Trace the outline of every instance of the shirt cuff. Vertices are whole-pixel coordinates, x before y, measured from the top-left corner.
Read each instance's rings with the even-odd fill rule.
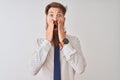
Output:
[[[68,61],[73,54],[76,53],[76,50],[72,47],[70,43],[66,44],[65,44],[62,50],[65,56],[65,57],[67,60]]]
[[[51,44],[48,40],[44,40],[43,44],[41,45],[44,46],[51,46]]]
[[[51,44],[48,40],[44,40],[39,48],[39,51],[42,47],[45,51],[48,51],[51,46]]]

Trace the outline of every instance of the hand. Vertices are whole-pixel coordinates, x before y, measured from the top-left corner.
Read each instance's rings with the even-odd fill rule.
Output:
[[[51,42],[53,37],[53,34],[54,24],[52,19],[48,21],[48,23],[49,21],[48,26],[46,30],[46,39]]]
[[[66,31],[65,33],[64,26],[65,18],[60,18],[58,21],[58,30],[59,40],[61,43],[66,36]]]

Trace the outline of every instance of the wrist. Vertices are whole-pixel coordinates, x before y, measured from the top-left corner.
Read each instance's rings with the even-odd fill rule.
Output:
[[[64,42],[62,41],[58,44],[63,47],[64,46]]]
[[[59,46],[64,46],[64,45],[69,43],[69,40],[66,38],[64,38],[59,44],[61,45]]]

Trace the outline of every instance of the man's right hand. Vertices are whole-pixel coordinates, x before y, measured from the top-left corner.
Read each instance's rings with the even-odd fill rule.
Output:
[[[51,42],[53,37],[53,33],[54,25],[54,21],[53,20],[49,20],[47,24],[48,24],[46,31],[46,39]]]

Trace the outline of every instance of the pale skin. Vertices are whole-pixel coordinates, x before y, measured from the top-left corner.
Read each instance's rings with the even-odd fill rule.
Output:
[[[64,31],[64,26],[65,18],[63,13],[61,9],[57,8],[50,8],[47,15],[46,16],[46,21],[48,25],[47,29],[46,30],[46,39],[51,42],[53,37],[54,23],[54,21],[57,21],[58,25],[58,32],[59,40],[61,43],[66,36],[65,29]]]

